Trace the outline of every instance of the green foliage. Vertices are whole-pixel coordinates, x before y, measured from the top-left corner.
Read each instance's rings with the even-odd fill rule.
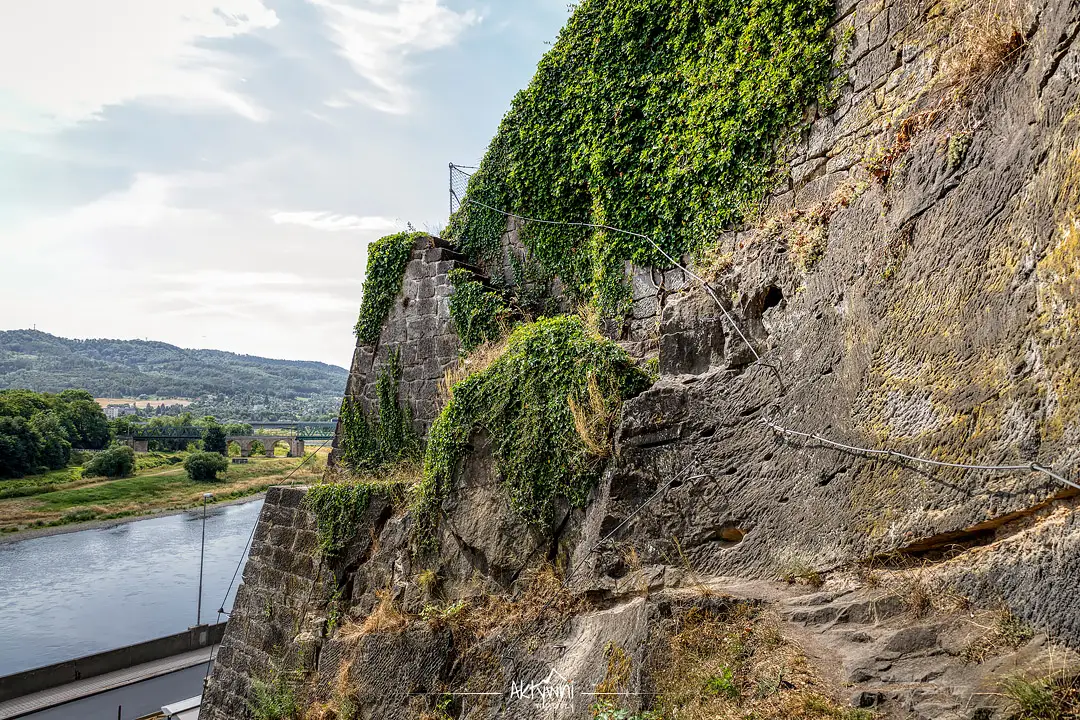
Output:
[[[453,387],[453,397],[433,424],[426,449],[422,482],[415,488],[413,500],[422,544],[432,542],[438,506],[453,485],[453,479],[475,432],[484,432],[491,438],[495,462],[512,507],[531,523],[543,523],[551,519],[555,498],[562,497],[581,508],[601,470],[601,461],[589,454],[575,428],[568,401],[586,402],[591,379],[606,397],[619,401],[636,395],[648,387],[649,379],[616,344],[589,332],[577,317],[563,316],[518,326],[510,335],[505,353],[486,370],[473,374]]]
[[[320,554],[331,559],[341,552],[354,535],[364,513],[368,507],[374,488],[371,483],[357,482],[349,483],[320,484],[310,488],[305,498],[305,503],[315,516]]]
[[[285,675],[281,673],[275,673],[275,677],[269,682],[255,680],[252,685],[254,696],[249,706],[256,720],[299,720],[302,716],[296,696],[295,688]]]
[[[41,436],[23,417],[0,417],[0,477],[21,477],[34,471],[37,466],[37,449],[44,443]]]
[[[658,713],[648,711],[644,711],[637,713],[632,713],[626,710],[610,707],[597,708],[594,720],[661,720],[662,716]]]
[[[949,136],[946,156],[947,166],[950,171],[955,170],[962,164],[972,143],[973,138],[971,133],[960,133]]]
[[[226,436],[251,436],[254,434],[252,426],[250,424],[244,423],[233,422],[231,423],[225,423],[222,428]]]
[[[402,371],[399,351],[390,352],[386,364],[375,383],[378,402],[374,418],[368,418],[359,401],[349,397],[344,398],[340,414],[342,429],[340,444],[343,464],[355,473],[371,472],[387,465],[410,459],[418,459],[420,455],[420,441],[413,427],[411,411],[407,403],[403,406],[398,397]]]
[[[73,445],[95,449],[103,447],[109,440],[108,423],[101,409],[87,392],[76,390],[67,390],[58,394],[39,393],[27,390],[0,390],[0,477],[20,477],[37,471],[64,468],[70,460]]]
[[[72,446],[68,439],[69,435],[57,412],[51,410],[46,412],[35,414],[30,420],[30,427],[42,437],[41,445],[37,450],[38,463],[52,470],[66,468],[71,458]]]
[[[449,304],[450,314],[460,341],[462,350],[467,353],[486,342],[499,340],[502,332],[502,321],[507,315],[509,311],[501,294],[495,291],[486,289],[469,270],[460,268],[450,271],[449,278],[455,289]]]
[[[229,467],[229,461],[221,454],[217,452],[196,452],[188,456],[184,461],[184,468],[189,478],[196,481],[217,481],[219,474],[227,471]]]
[[[92,406],[93,398],[206,398],[212,394],[215,399],[198,402],[191,408],[223,417],[270,420],[279,418],[266,416],[275,410],[286,420],[300,413],[307,419],[330,419],[337,408],[348,372],[343,368],[317,362],[276,360],[212,350],[189,350],[158,342],[66,339],[33,330],[0,331],[0,388],[29,388],[42,392],[59,392],[72,387],[84,388],[89,392],[69,391],[82,395],[84,410],[95,416],[99,411]],[[73,446],[99,449],[108,444],[104,415],[97,432],[68,438]],[[254,403],[269,408],[257,418],[250,412]]]
[[[505,217],[467,200],[532,217],[565,222],[589,221],[651,236],[673,257],[689,251],[738,219],[775,187],[782,146],[811,103],[829,100],[832,42],[828,29],[833,13],[832,0],[676,0],[660,3],[644,0],[583,0],[541,63],[530,85],[516,96],[469,187],[466,202],[450,221],[447,233],[472,260],[488,266],[498,262]],[[667,263],[646,241],[621,234],[526,222],[520,234],[533,259],[561,279],[573,299],[593,298],[606,313],[618,314],[628,305],[623,261],[664,267]]]
[[[132,448],[127,446],[115,446],[94,455],[84,467],[83,477],[102,477],[115,478],[126,477],[132,474],[135,468],[135,454]]]
[[[403,232],[381,238],[368,246],[368,257],[360,313],[354,331],[361,344],[372,346],[377,341],[383,325],[393,305],[394,299],[401,290],[403,278],[413,245],[424,233]]]
[[[734,671],[730,668],[724,668],[720,675],[711,677],[706,681],[705,688],[706,693],[712,695],[722,696],[732,700],[737,700],[741,694],[739,687],[735,680]]]
[[[215,423],[207,427],[203,434],[203,447],[204,451],[212,453],[217,453],[221,455],[227,455],[227,449],[226,434],[223,427]]]
[[[148,453],[136,454],[136,472],[173,466],[182,463],[187,457],[181,453],[173,454]]]

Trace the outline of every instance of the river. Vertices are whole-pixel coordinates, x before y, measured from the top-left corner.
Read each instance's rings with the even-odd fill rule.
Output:
[[[0,544],[0,676],[173,634],[195,625],[202,519],[201,509],[187,513],[132,522],[109,528],[88,530]],[[213,622],[262,506],[261,500],[243,504],[207,509],[202,622]],[[230,611],[236,585],[223,606]]]

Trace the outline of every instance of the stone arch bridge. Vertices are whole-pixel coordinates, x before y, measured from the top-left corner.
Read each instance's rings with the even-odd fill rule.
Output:
[[[279,442],[286,442],[289,446],[288,457],[303,457],[305,450],[304,440],[294,436],[280,436],[259,435],[255,436],[226,436],[227,443],[236,443],[240,446],[241,457],[249,457],[254,443],[261,443],[267,455],[272,455],[272,448]]]

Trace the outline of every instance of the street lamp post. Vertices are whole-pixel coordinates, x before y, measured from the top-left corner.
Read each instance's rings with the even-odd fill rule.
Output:
[[[206,502],[214,497],[212,493],[204,493],[202,507],[203,511],[202,518],[202,537],[200,551],[199,585],[197,607],[197,621],[196,626],[201,626],[201,607],[205,543]]]

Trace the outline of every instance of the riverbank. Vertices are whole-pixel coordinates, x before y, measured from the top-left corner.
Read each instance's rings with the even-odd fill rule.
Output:
[[[215,494],[214,507],[251,501],[264,493],[270,487],[283,484],[310,484],[321,478],[325,465],[322,457],[316,457],[302,466],[300,458],[254,458],[246,464],[231,465],[224,478],[217,482],[198,482],[190,480],[181,466],[146,469],[131,477],[112,480],[98,478],[84,479],[79,472],[73,472],[71,481],[48,486],[46,492],[0,499],[0,544],[32,538],[101,527],[108,527],[150,517],[181,513],[201,505],[203,492]]]
[[[139,515],[134,515],[118,518],[96,520],[78,523],[70,523],[62,525],[30,528],[0,535],[0,545],[40,538],[92,530],[108,529],[149,519],[176,516],[201,508],[201,504],[183,508],[177,508]],[[267,493],[263,491],[253,495],[220,502],[208,503],[207,509],[218,509],[262,501]]]

